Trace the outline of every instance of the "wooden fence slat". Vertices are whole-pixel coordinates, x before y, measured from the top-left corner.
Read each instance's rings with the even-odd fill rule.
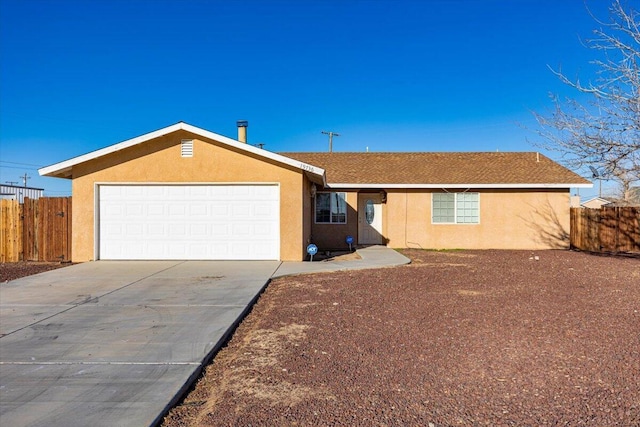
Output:
[[[23,224],[27,224],[23,228],[23,259],[30,261],[37,261],[36,244],[36,237],[34,234],[35,229],[33,225],[34,224],[35,210],[34,205],[37,200],[33,199],[25,198],[23,205]]]
[[[20,224],[20,206],[17,200],[0,200],[0,252],[0,262],[15,262],[20,260],[21,239],[20,234],[21,229]]]
[[[37,215],[38,219],[36,221],[37,233],[38,261],[48,260],[48,252],[47,254],[48,242],[45,238],[45,230],[49,230],[49,223],[48,219],[49,213],[45,206],[49,202],[42,199],[38,199],[37,208]]]

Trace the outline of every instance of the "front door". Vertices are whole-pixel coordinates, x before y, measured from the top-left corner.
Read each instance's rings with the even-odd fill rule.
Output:
[[[358,196],[358,243],[364,245],[379,244],[383,244],[382,233],[382,208],[381,197],[379,193],[360,193]]]

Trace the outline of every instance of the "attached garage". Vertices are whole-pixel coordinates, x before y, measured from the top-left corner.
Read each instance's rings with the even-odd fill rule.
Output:
[[[40,169],[42,175],[72,180],[73,207],[72,218],[72,261],[79,262],[98,260],[269,260],[298,261],[303,259],[311,230],[309,211],[311,183],[324,189],[327,179],[323,169],[247,144],[246,139],[236,140],[181,122],[173,125]]]
[[[279,188],[278,184],[211,185],[207,184],[187,185],[182,184],[170,185],[140,185],[100,184],[98,188],[98,204],[96,217],[98,234],[96,259],[114,260],[278,260],[280,255],[279,207]]]

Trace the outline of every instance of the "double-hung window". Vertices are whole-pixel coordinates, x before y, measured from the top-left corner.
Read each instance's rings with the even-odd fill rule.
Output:
[[[342,192],[317,192],[315,200],[315,222],[317,223],[334,224],[332,223],[342,224],[346,223],[346,211],[347,207],[346,200],[346,193]]]
[[[466,193],[432,193],[432,223],[453,224],[475,224],[479,223],[479,193],[464,192]]]

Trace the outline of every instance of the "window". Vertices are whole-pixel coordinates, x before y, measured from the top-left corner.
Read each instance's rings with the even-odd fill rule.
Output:
[[[317,192],[315,200],[315,223],[338,223],[342,224],[346,223],[346,193],[326,192]]]
[[[432,193],[432,223],[467,224],[475,224],[479,223],[479,193]]]
[[[193,140],[187,140],[185,139],[181,141],[181,156],[184,157],[193,157]]]

